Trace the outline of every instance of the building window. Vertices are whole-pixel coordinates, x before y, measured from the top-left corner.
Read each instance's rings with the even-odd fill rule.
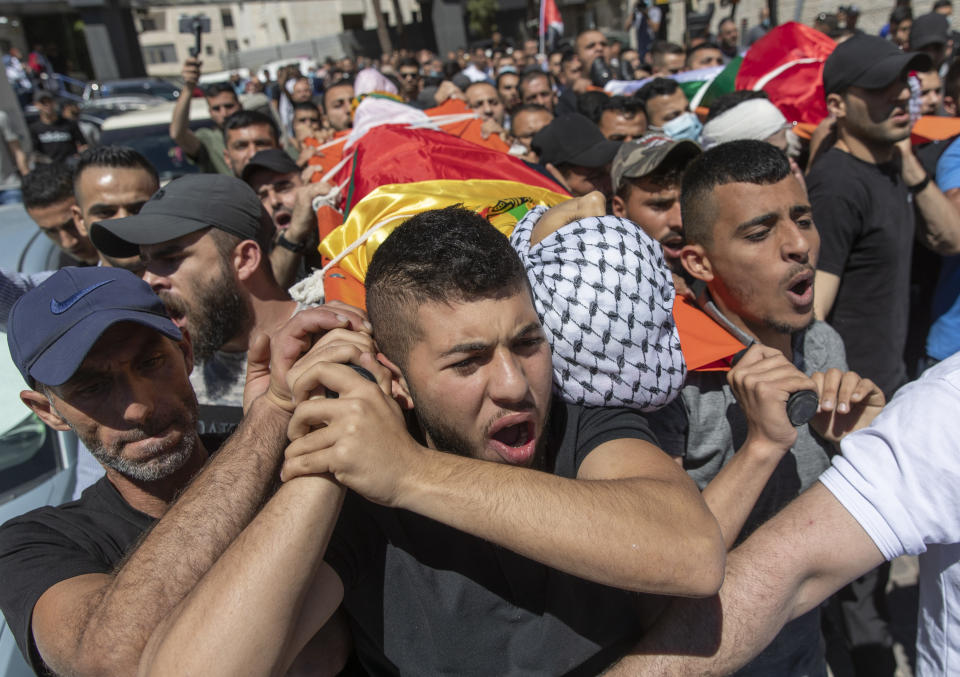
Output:
[[[231,11],[228,9],[221,10],[222,26],[225,28],[230,28],[234,27],[234,23]]]
[[[146,46],[143,49],[146,62],[149,64],[175,63],[178,61],[176,53],[176,49],[174,44],[163,44]]]
[[[364,13],[353,13],[351,14],[341,14],[342,28],[343,31],[355,30],[359,31],[363,31]]]
[[[162,12],[154,12],[142,16],[140,21],[141,23],[141,32],[161,31],[165,31],[165,21],[166,15]]]
[[[239,46],[237,40],[231,39],[227,39],[226,42],[227,53],[234,53],[239,50]]]
[[[214,51],[213,52],[213,47],[211,45],[207,44],[206,46],[205,44],[205,51],[206,55],[211,56],[213,55]]]

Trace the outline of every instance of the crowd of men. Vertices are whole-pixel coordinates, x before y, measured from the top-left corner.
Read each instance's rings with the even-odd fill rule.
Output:
[[[35,144],[31,159],[8,138],[26,213],[63,253],[59,270],[29,275],[0,270],[0,322],[26,387],[20,399],[47,427],[75,433],[81,444],[76,500],[24,514],[0,526],[0,607],[24,657],[37,674],[103,675],[240,674],[651,674],[825,675],[829,667],[859,675],[894,675],[896,666],[881,594],[890,559],[920,553],[917,675],[950,675],[959,660],[960,472],[951,412],[960,395],[960,137],[916,148],[909,140],[916,114],[959,116],[960,82],[944,0],[904,31],[899,7],[884,38],[858,33],[854,8],[819,26],[838,40],[821,76],[829,118],[805,141],[763,92],[727,93],[699,116],[672,74],[725,64],[742,50],[736,24],[729,18],[683,47],[657,38],[662,15],[639,4],[631,19],[638,49],[627,49],[592,29],[547,55],[531,40],[514,49],[497,33],[488,47],[440,57],[427,51],[381,58],[375,74],[362,59],[327,63],[319,80],[286,69],[262,110],[245,110],[238,91],[263,86],[255,77],[202,90],[213,126],[196,130],[188,122],[203,63],[187,60],[169,136],[202,171],[160,185],[156,169],[136,150],[61,139],[62,156]],[[363,77],[382,94],[423,111],[460,98],[515,158],[573,197],[553,208],[534,207],[507,238],[480,215],[459,206],[423,211],[380,242],[365,274],[366,310],[331,300],[316,307],[292,299],[289,288],[320,265],[315,201],[337,195],[312,164],[329,141],[349,135]],[[917,325],[917,278],[909,267],[915,246],[940,268],[927,321]],[[683,363],[691,345],[719,339],[739,348],[701,364]],[[631,96],[608,96],[600,87],[611,78],[648,80]],[[37,99],[43,125],[60,124],[54,101]],[[798,418],[795,403],[812,392],[818,403]],[[919,331],[924,349],[913,357],[907,339]]]

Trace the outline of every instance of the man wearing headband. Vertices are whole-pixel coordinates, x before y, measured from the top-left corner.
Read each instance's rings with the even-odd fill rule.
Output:
[[[11,356],[30,389],[22,391],[21,398],[42,422],[59,431],[73,430],[107,472],[75,502],[36,510],[9,521],[0,530],[0,607],[24,657],[38,674],[135,675],[140,655],[152,629],[173,609],[252,517],[273,486],[292,409],[285,376],[311,334],[348,324],[330,311],[317,309],[299,315],[275,339],[271,358],[268,342],[260,341],[252,359],[247,415],[242,426],[207,463],[209,449],[197,431],[197,402],[188,378],[194,362],[190,339],[167,316],[163,304],[146,283],[122,268],[63,268],[19,300],[10,313],[7,335]],[[361,318],[350,313],[351,326],[361,329]]]
[[[582,407],[552,397],[552,353],[532,300],[526,270],[505,237],[475,213],[454,207],[421,213],[400,226],[379,246],[366,275],[367,305],[383,363],[393,373],[393,382],[372,384],[341,364],[358,354],[345,345],[341,356],[308,369],[294,387],[299,396],[280,490],[205,578],[169,624],[154,636],[141,675],[283,673],[290,660],[343,598],[361,663],[367,671],[406,674],[597,674],[620,655],[643,630],[662,601],[636,592],[704,596],[719,582],[723,551],[716,525],[687,476],[653,444],[640,413],[617,407]],[[325,507],[328,473],[350,488],[328,548],[325,541],[338,512]],[[316,399],[322,387],[339,393],[338,399]]]

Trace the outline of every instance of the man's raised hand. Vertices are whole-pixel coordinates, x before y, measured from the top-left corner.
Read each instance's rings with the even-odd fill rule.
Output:
[[[873,382],[852,371],[842,372],[838,369],[830,369],[826,373],[820,372],[814,373],[811,378],[816,385],[820,401],[818,412],[809,423],[820,436],[832,442],[838,442],[847,434],[869,425],[886,403],[883,393]]]

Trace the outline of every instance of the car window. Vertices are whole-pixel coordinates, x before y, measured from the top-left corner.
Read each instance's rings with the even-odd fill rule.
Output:
[[[199,172],[199,168],[189,160],[183,150],[173,142],[169,135],[169,125],[150,125],[103,131],[100,140],[101,145],[120,145],[132,147],[143,155],[157,168],[160,179],[163,182],[186,174]],[[192,129],[203,125],[191,125]]]
[[[19,392],[24,386],[22,379],[5,347],[0,350],[0,439],[0,505],[24,493],[62,469],[62,460],[57,447],[55,434],[19,401]],[[0,339],[6,346],[6,335],[0,332]]]

